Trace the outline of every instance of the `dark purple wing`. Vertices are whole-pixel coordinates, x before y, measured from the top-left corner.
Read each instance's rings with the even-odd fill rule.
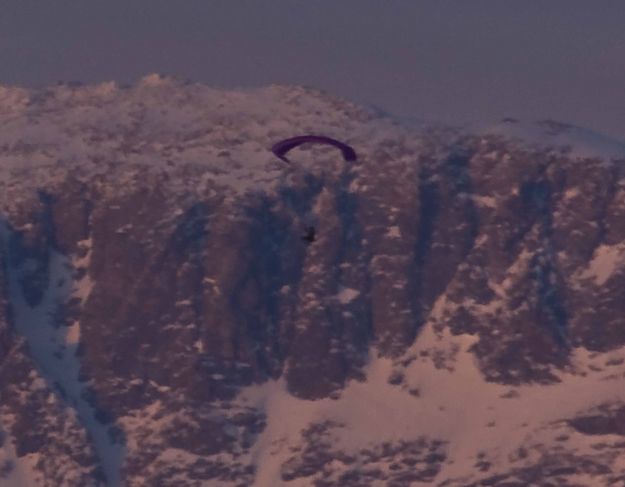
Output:
[[[331,145],[341,150],[343,157],[346,161],[353,161],[357,159],[356,151],[351,146],[329,137],[318,135],[302,135],[283,140],[273,145],[271,149],[275,155],[286,162],[289,162],[286,155],[290,150],[304,143],[318,143]]]

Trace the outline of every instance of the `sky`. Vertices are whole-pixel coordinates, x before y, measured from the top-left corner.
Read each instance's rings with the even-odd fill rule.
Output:
[[[250,0],[134,0],[130,1],[56,0],[49,2],[30,0],[0,0],[0,84],[38,87],[64,81],[95,82],[113,80],[128,84],[154,71],[225,88],[252,87],[274,83],[308,85],[401,116],[454,123],[491,122],[508,116],[528,120],[552,119],[582,126],[625,140],[625,2],[621,0],[558,0],[540,1],[504,0],[339,0],[272,0],[263,2]]]

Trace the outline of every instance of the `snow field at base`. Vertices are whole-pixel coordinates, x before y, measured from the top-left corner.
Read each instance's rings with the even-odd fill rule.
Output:
[[[289,395],[283,379],[247,388],[240,393],[236,403],[261,409],[267,414],[267,425],[252,450],[252,459],[258,470],[254,487],[267,487],[281,485],[305,486],[309,478],[283,482],[280,476],[281,465],[294,454],[289,449],[302,444],[301,432],[312,424],[330,421],[338,426],[332,428],[332,445],[337,451],[349,454],[385,442],[413,441],[422,437],[447,442],[447,457],[435,482],[475,480],[475,463],[485,459],[493,464],[488,476],[526,465],[538,455],[542,445],[554,444],[556,436],[565,433],[571,437],[569,446],[575,454],[592,455],[597,439],[577,433],[566,425],[566,420],[602,404],[625,402],[625,368],[611,369],[609,374],[600,372],[592,354],[580,349],[573,352],[573,368],[567,372],[557,372],[561,382],[553,385],[521,385],[511,394],[512,387],[484,381],[470,349],[476,338],[470,335],[453,336],[445,329],[437,332],[430,323],[421,333],[416,343],[405,355],[417,357],[406,367],[399,365],[401,361],[373,356],[366,370],[366,382],[349,382],[338,400],[326,399],[306,402]],[[431,357],[437,351],[451,358],[445,368],[436,367]],[[625,348],[600,356],[602,361],[625,358]],[[389,384],[389,377],[398,370],[404,375],[404,382],[400,386]],[[625,458],[619,458],[613,465],[615,473],[625,472]],[[521,446],[531,451],[528,457],[522,459],[517,452]],[[615,435],[601,435],[601,441],[619,441]]]

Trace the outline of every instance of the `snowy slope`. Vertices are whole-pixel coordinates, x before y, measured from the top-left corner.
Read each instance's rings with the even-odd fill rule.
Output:
[[[606,434],[592,439],[570,430],[566,420],[605,404],[623,404],[625,400],[625,348],[619,348],[601,357],[576,349],[571,369],[559,375],[560,383],[549,385],[528,385],[514,388],[485,381],[469,351],[474,340],[470,335],[452,336],[443,331],[437,333],[430,325],[407,355],[396,361],[374,356],[366,369],[367,380],[350,384],[338,398],[304,402],[289,395],[281,381],[271,382],[242,391],[237,399],[240,404],[263,409],[267,415],[267,426],[252,451],[252,458],[258,468],[255,485],[261,487],[276,485],[312,485],[312,480],[321,477],[339,483],[346,470],[380,470],[392,474],[399,455],[382,456],[376,460],[354,465],[351,459],[381,444],[401,444],[420,439],[443,443],[446,451],[436,476],[436,485],[467,485],[477,477],[470,473],[479,463],[490,464],[489,475],[510,472],[536,460],[553,444],[567,445],[577,458],[592,457],[600,445],[607,449],[622,443],[620,435]],[[321,447],[336,457],[347,456],[348,460],[329,462],[311,476],[289,482],[283,482],[284,465],[299,457],[302,443],[306,443],[303,433],[312,424],[330,424],[329,442]],[[614,473],[623,473],[623,456],[621,452],[607,462]],[[436,367],[428,357],[440,353],[450,358],[446,367]],[[431,485],[432,478],[426,477],[409,485]],[[568,478],[585,486],[584,475]],[[603,485],[597,477],[590,477],[593,485]],[[391,383],[398,375],[402,378],[400,386]]]
[[[564,123],[548,120],[532,123],[524,122],[510,118],[495,124],[478,125],[468,128],[473,133],[499,136],[509,139],[515,139],[523,145],[528,146],[547,148],[554,150],[561,150],[571,157],[581,159],[597,157],[607,160],[622,159],[625,149],[625,142],[614,139],[587,129]]]
[[[298,133],[323,133],[358,145],[363,156],[368,157],[400,141],[402,153],[392,162],[397,165],[420,148],[414,134],[429,130],[427,125],[402,127],[398,122],[369,110],[309,89],[281,86],[237,92],[214,89],[200,84],[186,84],[153,73],[131,87],[120,87],[113,82],[81,87],[61,85],[41,91],[30,91],[22,88],[2,87],[0,93],[0,151],[2,162],[0,183],[5,194],[14,184],[35,186],[49,183],[70,171],[79,177],[105,176],[116,165],[187,175],[198,192],[209,184],[239,192],[265,190],[284,179],[285,167],[266,149],[276,140]],[[486,127],[468,128],[466,133],[502,136],[554,148],[568,148],[580,157],[622,158],[625,154],[625,144],[577,127],[547,122],[532,124],[509,122]],[[328,154],[328,148],[314,148],[299,155],[298,162],[304,166],[311,164],[319,153]],[[461,130],[437,128],[447,138]],[[183,179],[178,184],[191,184]]]

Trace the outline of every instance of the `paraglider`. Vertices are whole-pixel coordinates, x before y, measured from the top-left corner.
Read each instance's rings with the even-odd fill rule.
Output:
[[[302,240],[305,241],[310,244],[311,243],[315,241],[316,236],[316,232],[315,227],[311,226],[308,226],[306,230],[306,234],[301,237]]]
[[[335,139],[326,136],[318,135],[302,135],[282,140],[273,145],[271,149],[274,154],[279,158],[288,163],[291,162],[286,158],[286,154],[292,149],[305,143],[316,143],[330,145],[339,148],[345,161],[353,161],[357,159],[356,151],[350,146]]]
[[[272,153],[288,164],[291,164],[286,155],[289,151],[303,144],[308,143],[324,144],[333,146],[340,150],[345,161],[355,161],[357,157],[355,150],[350,146],[344,143],[330,137],[319,135],[301,135],[279,141],[271,147]],[[301,240],[311,244],[316,240],[316,230],[314,226],[307,226],[305,234],[301,236]]]

